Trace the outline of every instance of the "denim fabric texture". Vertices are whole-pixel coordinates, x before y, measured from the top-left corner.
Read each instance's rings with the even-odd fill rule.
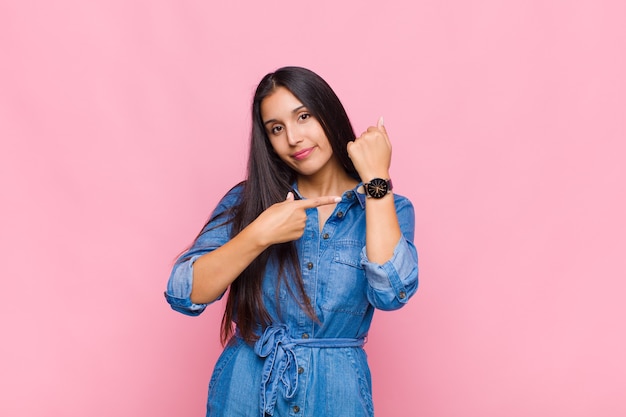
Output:
[[[263,283],[264,304],[274,321],[270,327],[258,331],[260,338],[253,347],[236,337],[227,345],[216,363],[209,384],[207,416],[291,416],[370,417],[374,415],[370,372],[365,351],[363,347],[375,309],[394,310],[404,306],[418,288],[417,252],[414,243],[414,209],[408,198],[393,194],[400,226],[403,236],[396,245],[392,258],[382,265],[368,261],[365,249],[365,196],[357,192],[357,188],[346,192],[320,232],[318,218],[316,208],[307,210],[307,222],[303,236],[296,242],[305,288],[319,320],[315,322],[302,311],[283,284],[277,292],[277,266],[271,262],[267,267]],[[170,276],[165,294],[166,300],[174,310],[192,316],[202,313],[208,305],[192,303],[190,299],[193,264],[197,258],[221,246],[229,240],[231,228],[229,224],[213,227],[224,222],[223,217],[209,224],[191,247],[177,261]],[[212,214],[212,219],[238,202],[241,190],[240,186],[232,189],[220,202]]]

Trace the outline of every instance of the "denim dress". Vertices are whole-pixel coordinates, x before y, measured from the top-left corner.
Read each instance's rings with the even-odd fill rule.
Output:
[[[259,339],[253,346],[234,336],[226,346],[214,367],[208,390],[207,416],[245,417],[287,416],[308,417],[370,417],[374,415],[369,367],[363,347],[375,309],[394,310],[403,306],[416,291],[418,282],[417,254],[414,244],[414,209],[408,198],[393,194],[402,235],[395,248],[392,258],[384,264],[369,262],[365,250],[365,196],[356,189],[345,192],[320,232],[317,209],[308,209],[304,234],[296,243],[305,289],[319,321],[313,320],[300,308],[283,283],[277,292],[277,265],[269,261],[262,286],[264,304],[273,321],[269,327],[258,329]],[[230,238],[231,227],[220,219],[210,222],[188,251],[177,260],[169,279],[165,296],[172,309],[194,317],[204,311],[206,304],[193,304],[190,299],[193,263],[197,258],[225,244]],[[212,214],[214,218],[236,204],[241,194],[241,186],[236,186],[222,199]]]

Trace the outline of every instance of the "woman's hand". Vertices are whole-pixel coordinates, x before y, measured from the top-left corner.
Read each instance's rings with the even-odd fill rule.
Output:
[[[371,126],[360,136],[347,144],[347,151],[357,171],[364,182],[368,182],[374,178],[389,178],[389,171],[391,160],[391,144],[385,128],[383,124],[383,119],[381,116],[376,127]]]
[[[341,197],[331,196],[326,196],[302,200],[295,200],[293,193],[289,192],[285,201],[273,204],[258,216],[251,225],[254,229],[254,233],[260,239],[260,243],[264,246],[296,240],[303,235],[306,224],[306,209],[322,206],[322,205],[335,204],[341,200]]]

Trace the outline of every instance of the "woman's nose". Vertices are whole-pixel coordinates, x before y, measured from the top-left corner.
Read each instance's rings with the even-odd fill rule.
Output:
[[[290,128],[292,129],[286,129],[287,140],[290,146],[294,146],[298,144],[298,143],[302,141],[301,137],[298,133],[296,129]]]

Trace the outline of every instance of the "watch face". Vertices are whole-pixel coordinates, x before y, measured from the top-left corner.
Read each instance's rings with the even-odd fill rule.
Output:
[[[375,178],[370,181],[367,188],[367,191],[370,196],[374,198],[381,198],[385,196],[388,192],[389,185],[387,181],[380,178]]]

